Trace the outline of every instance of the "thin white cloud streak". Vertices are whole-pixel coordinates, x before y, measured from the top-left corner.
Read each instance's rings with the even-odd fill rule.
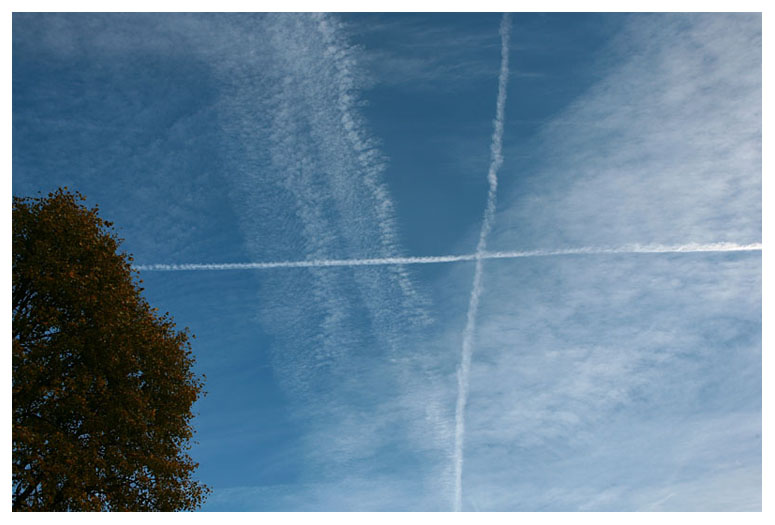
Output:
[[[476,318],[482,287],[481,283],[483,262],[482,257],[485,251],[487,237],[490,231],[495,212],[497,185],[497,174],[502,164],[502,143],[507,84],[508,83],[510,22],[509,14],[505,13],[502,18],[500,30],[501,40],[501,59],[493,136],[491,144],[491,161],[487,176],[489,187],[485,211],[476,251],[476,265],[463,336],[460,366],[458,370],[458,393],[455,416],[455,439],[453,456],[455,481],[454,510],[460,512],[462,504],[462,486],[463,444],[465,428],[465,409],[468,393],[473,338],[476,322]]]
[[[740,244],[725,242],[717,243],[692,243],[681,245],[641,244],[632,244],[619,247],[608,248],[602,247],[586,247],[555,250],[513,251],[490,252],[486,253],[484,258],[491,259],[548,256],[575,255],[633,254],[668,253],[692,253],[717,252],[762,251],[762,243]]]
[[[284,261],[272,262],[196,264],[156,264],[135,266],[136,269],[143,271],[225,270],[256,270],[286,268],[314,268],[337,267],[377,266],[440,263],[474,260],[476,257],[475,253],[465,255],[434,256],[424,257],[404,257],[357,259],[323,259],[303,261]]]
[[[356,259],[328,259],[301,261],[255,262],[249,263],[207,263],[135,265],[134,269],[141,271],[208,271],[253,270],[369,266],[431,264],[474,261],[490,259],[509,259],[577,255],[635,254],[704,253],[762,251],[762,243],[742,244],[723,242],[705,244],[693,243],[682,245],[640,245],[636,244],[619,247],[585,247],[554,250],[506,251],[440,256]]]

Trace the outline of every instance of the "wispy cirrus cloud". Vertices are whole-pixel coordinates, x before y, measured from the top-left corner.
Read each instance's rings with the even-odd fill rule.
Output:
[[[326,15],[267,15],[248,25],[241,21],[235,30],[263,37],[259,54],[219,65],[218,76],[227,87],[220,104],[233,163],[235,185],[232,194],[250,254],[256,260],[299,258],[299,253],[313,260],[368,257],[391,258],[402,256],[392,199],[383,179],[386,162],[360,111],[362,79],[357,50],[351,46],[337,17]],[[423,355],[408,352],[414,333],[432,323],[428,302],[405,267],[401,266],[313,267],[300,273],[259,278],[262,307],[258,318],[274,338],[273,352],[276,376],[286,390],[296,418],[307,431],[301,439],[305,456],[304,480],[315,483],[323,471],[331,475],[368,477],[411,454],[401,444],[421,434],[432,457],[448,444],[446,430],[435,423],[433,406],[440,389],[431,389],[425,398],[430,408],[426,410],[418,399],[420,385],[436,380]],[[415,475],[425,479],[436,475],[422,468]],[[414,460],[437,462],[421,452]]]

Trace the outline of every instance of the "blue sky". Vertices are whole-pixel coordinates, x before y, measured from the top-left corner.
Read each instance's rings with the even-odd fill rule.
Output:
[[[207,375],[207,397],[196,405],[198,476],[214,490],[204,510],[452,510],[458,501],[462,510],[761,510],[761,252],[710,250],[710,244],[749,245],[761,243],[761,16],[757,14],[513,14],[502,40],[500,13],[483,14],[227,14],[13,14],[13,194],[32,195],[65,186],[81,191],[115,224],[138,265],[208,264],[475,254],[482,232],[494,148],[503,156],[486,249],[497,252],[604,248],[610,252],[475,260],[428,264],[232,270],[140,271],[148,300],[194,332],[198,369]],[[464,412],[459,411],[464,330],[471,325],[471,362],[465,376]],[[499,78],[503,99],[501,147],[493,148]],[[478,263],[482,290],[471,292]],[[668,248],[633,254],[635,245]]]

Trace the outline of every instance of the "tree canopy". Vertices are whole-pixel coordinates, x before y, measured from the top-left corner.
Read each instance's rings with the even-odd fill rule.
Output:
[[[12,349],[13,460],[13,509],[45,511],[118,510],[147,511],[193,510],[201,505],[210,489],[192,478],[197,465],[188,453],[194,432],[192,406],[203,393],[203,378],[193,372],[194,361],[188,328],[178,331],[169,313],[161,315],[142,297],[140,283],[131,267],[132,256],[118,250],[121,242],[108,222],[99,217],[97,208],[90,209],[81,203],[86,198],[65,188],[40,198],[14,198],[12,221],[13,344]]]

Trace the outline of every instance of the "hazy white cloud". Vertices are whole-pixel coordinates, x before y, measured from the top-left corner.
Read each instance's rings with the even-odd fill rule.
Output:
[[[748,243],[761,240],[761,17],[744,15],[635,15],[611,45],[608,55],[599,62],[607,64],[604,77],[543,128],[534,146],[537,169],[526,175],[517,164],[506,164],[501,178],[519,180],[508,205],[502,206],[491,247],[505,250],[519,248],[556,248],[562,246],[594,246],[639,243],[733,242]]]
[[[491,510],[636,510],[651,506],[663,510],[760,509],[761,447],[761,256],[757,253],[611,255],[600,257],[577,256],[490,261],[484,266],[482,303],[472,371],[465,456],[464,507]],[[535,147],[543,157],[525,177],[507,156],[500,181],[520,172],[498,215],[490,249],[559,250],[568,247],[729,242],[756,245],[761,239],[760,17],[756,15],[638,16],[633,16],[611,48],[601,80],[544,127]]]

